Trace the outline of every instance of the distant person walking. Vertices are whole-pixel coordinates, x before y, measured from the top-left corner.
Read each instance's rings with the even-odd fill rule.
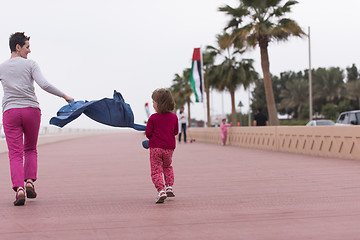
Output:
[[[262,109],[258,107],[257,112],[254,117],[253,125],[256,126],[267,126],[268,124],[268,120],[267,116],[262,113]]]
[[[188,117],[184,110],[184,107],[180,107],[179,113],[178,115],[179,123],[179,127],[180,129],[178,138],[179,144],[181,141],[181,137],[183,132],[184,140],[185,144],[187,141],[187,132],[186,134],[188,123]]]
[[[34,81],[44,90],[52,94],[64,98],[66,101],[75,100],[56,88],[47,81],[42,74],[38,65],[35,61],[27,59],[27,55],[31,52],[29,42],[30,37],[25,36],[23,32],[16,32],[10,36],[9,42],[11,53],[11,57],[0,65],[0,80],[2,84],[4,93],[2,105],[3,119],[3,125],[9,152],[10,168],[13,191],[16,191],[16,199],[13,205],[24,205],[25,201],[25,189],[27,198],[36,198],[37,194],[35,191],[34,183],[37,179],[37,143],[41,117],[41,113],[34,89]]]
[[[223,120],[222,118],[222,123],[220,125],[221,132],[222,138],[222,145],[224,146],[226,145],[227,137],[227,128],[231,126],[231,122],[230,124],[226,123],[226,118],[224,118]]]
[[[163,203],[167,197],[175,197],[172,187],[174,183],[174,174],[172,165],[172,157],[176,144],[175,137],[179,132],[177,115],[171,112],[175,107],[175,103],[170,91],[166,89],[157,89],[152,93],[153,105],[156,113],[152,114],[148,120],[145,132],[146,136],[149,140],[148,145],[150,149],[151,178],[158,192],[156,203]]]

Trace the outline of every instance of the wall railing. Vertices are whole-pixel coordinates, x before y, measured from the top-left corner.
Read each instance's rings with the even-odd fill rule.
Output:
[[[253,148],[277,151],[328,157],[355,159],[360,159],[360,126],[319,126],[315,127],[299,126],[269,126],[267,127],[232,127],[228,128],[228,135],[227,144],[231,146],[235,146]],[[196,141],[209,143],[222,144],[220,127],[214,128],[188,128],[189,136],[196,139]]]

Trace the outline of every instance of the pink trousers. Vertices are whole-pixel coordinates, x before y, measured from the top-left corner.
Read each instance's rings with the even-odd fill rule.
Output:
[[[227,132],[222,132],[222,138],[223,144],[226,144],[227,136]]]
[[[171,165],[172,161],[172,157],[174,150],[170,149],[154,148],[150,148],[150,157],[151,173],[151,177],[156,189],[159,191],[163,189],[164,189],[165,186],[173,186],[174,180],[174,175],[173,168]],[[164,183],[164,178],[165,180],[165,184]]]
[[[15,191],[19,187],[24,187],[24,181],[27,179],[32,179],[35,181],[37,178],[37,143],[41,117],[41,113],[40,109],[27,107],[29,108],[15,108],[7,110],[3,114],[3,125],[9,152],[10,168],[12,184]]]

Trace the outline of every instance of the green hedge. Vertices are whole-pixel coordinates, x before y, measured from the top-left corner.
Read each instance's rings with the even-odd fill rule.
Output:
[[[298,121],[280,121],[280,125],[283,126],[304,126],[309,122],[306,120],[300,120]]]

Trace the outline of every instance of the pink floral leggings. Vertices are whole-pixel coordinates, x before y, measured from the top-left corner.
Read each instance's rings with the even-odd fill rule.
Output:
[[[172,160],[172,156],[174,151],[173,149],[151,148],[150,149],[150,155],[151,173],[151,177],[156,189],[160,192],[166,186],[172,186],[174,182],[174,176],[173,167],[171,166]],[[165,179],[165,183],[164,185],[164,180],[162,179]]]

